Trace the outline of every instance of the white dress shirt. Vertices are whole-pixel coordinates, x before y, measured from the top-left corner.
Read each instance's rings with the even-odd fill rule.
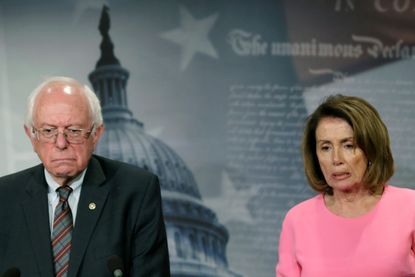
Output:
[[[54,215],[56,207],[59,202],[59,196],[56,190],[60,185],[56,182],[46,169],[44,171],[47,184],[48,184],[48,199],[49,217],[50,229],[52,234],[53,227]],[[78,204],[82,185],[85,174],[87,169],[86,169],[68,184],[73,190],[71,194],[69,195],[68,202],[71,209],[73,220],[73,224],[75,227],[75,222]]]

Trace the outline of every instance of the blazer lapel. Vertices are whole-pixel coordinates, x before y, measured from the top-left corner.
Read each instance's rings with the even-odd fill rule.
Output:
[[[47,195],[48,191],[46,182],[44,176],[43,166],[39,166],[35,168],[33,176],[35,178],[30,179],[26,187],[26,192],[23,197],[21,204],[27,225],[29,238],[30,237],[34,254],[33,256],[37,263],[42,276],[53,276],[53,263],[51,247],[49,220],[48,203]]]
[[[81,194],[80,196],[72,239],[72,246],[69,270],[68,275],[70,277],[74,277],[76,276],[83,258],[92,234],[107,198],[109,187],[108,185],[104,185],[105,175],[98,161],[92,157],[87,170],[82,186]]]

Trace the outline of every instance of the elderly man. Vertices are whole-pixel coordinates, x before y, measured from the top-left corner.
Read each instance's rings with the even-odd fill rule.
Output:
[[[86,276],[170,276],[166,234],[163,219],[159,184],[156,176],[134,166],[93,155],[94,149],[104,131],[100,104],[95,94],[86,86],[73,79],[62,77],[53,77],[44,82],[29,95],[25,131],[42,163],[34,167],[0,178],[0,273],[10,269],[21,272],[22,276]]]

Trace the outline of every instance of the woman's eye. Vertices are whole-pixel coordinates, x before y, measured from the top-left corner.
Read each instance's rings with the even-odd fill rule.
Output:
[[[331,148],[328,146],[322,146],[321,149],[323,151],[327,151]]]

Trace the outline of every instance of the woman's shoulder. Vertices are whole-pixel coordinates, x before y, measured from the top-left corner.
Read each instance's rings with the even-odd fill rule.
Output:
[[[299,203],[295,205],[289,209],[286,215],[286,218],[293,218],[300,217],[304,218],[304,216],[306,216],[311,213],[313,213],[317,210],[322,206],[324,201],[323,199],[323,195],[322,194],[318,194],[314,196]]]
[[[391,185],[386,185],[385,190],[386,195],[388,195],[388,198],[392,200],[399,201],[411,200],[415,202],[415,190],[411,188],[393,186]]]
[[[415,221],[415,189],[393,186],[387,185],[385,188],[384,194],[379,205],[382,213],[388,221],[392,218],[396,222],[407,222],[404,224],[409,224],[413,228]]]

